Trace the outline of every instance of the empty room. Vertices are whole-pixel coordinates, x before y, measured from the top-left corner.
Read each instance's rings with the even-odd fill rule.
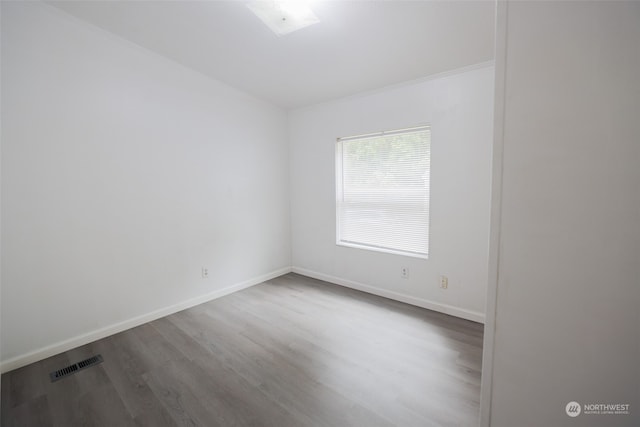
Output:
[[[172,0],[0,1],[1,121],[0,421],[2,426],[292,426],[632,427],[640,422],[640,1]]]

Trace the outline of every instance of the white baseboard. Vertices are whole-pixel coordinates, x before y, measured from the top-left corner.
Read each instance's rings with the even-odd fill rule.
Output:
[[[292,271],[299,274],[361,291],[416,306],[443,313],[461,318],[479,323],[484,323],[485,317],[483,313],[423,299],[392,291],[379,288],[353,281],[321,273],[298,267],[292,267]]]
[[[4,373],[38,361],[109,336],[195,306],[253,286],[263,282],[288,273],[292,271],[290,267],[286,267],[271,272],[209,293],[163,308],[93,331],[20,355],[5,361],[0,362],[0,372]]]
[[[93,331],[20,355],[5,361],[0,362],[0,372],[4,373],[109,336],[195,306],[250,287],[274,278],[291,272],[387,298],[480,323],[484,323],[484,314],[477,312],[423,299],[392,291],[387,290],[298,267],[285,267],[257,277],[160,309]]]

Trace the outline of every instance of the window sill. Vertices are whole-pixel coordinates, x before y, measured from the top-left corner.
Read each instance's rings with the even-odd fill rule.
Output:
[[[365,250],[403,256],[428,260],[429,259],[428,254],[422,254],[391,249],[380,247],[365,245],[349,242],[341,241],[337,241],[335,245],[346,247]]]

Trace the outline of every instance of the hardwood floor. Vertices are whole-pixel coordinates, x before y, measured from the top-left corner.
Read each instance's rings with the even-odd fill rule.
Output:
[[[301,426],[477,426],[483,329],[482,325],[293,274],[287,275],[4,374],[2,378],[2,426],[273,426],[278,427]],[[48,373],[100,353],[105,362],[52,383]]]

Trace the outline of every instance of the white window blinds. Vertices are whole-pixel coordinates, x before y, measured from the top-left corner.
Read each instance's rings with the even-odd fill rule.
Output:
[[[427,258],[429,245],[430,145],[430,127],[423,126],[413,128],[351,137],[339,138],[336,145],[336,178],[337,244]]]

